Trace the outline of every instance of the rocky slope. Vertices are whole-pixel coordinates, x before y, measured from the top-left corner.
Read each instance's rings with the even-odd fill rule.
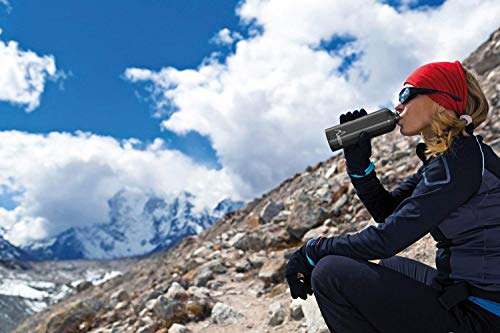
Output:
[[[226,215],[201,234],[187,237],[167,252],[156,254],[139,262],[129,271],[101,285],[92,287],[61,302],[24,322],[15,332],[191,332],[327,332],[313,296],[306,301],[291,299],[282,273],[288,257],[297,246],[302,245],[305,239],[318,235],[335,235],[355,232],[375,223],[356,195],[346,173],[343,155],[339,154],[287,179],[276,188],[249,203],[245,207]],[[491,106],[489,119],[474,131],[499,154],[500,150],[499,104],[500,76],[500,29],[464,61],[465,65],[478,73]],[[391,189],[417,170],[421,163],[415,153],[418,137],[403,137],[397,130],[386,135],[372,139],[374,163],[382,184]],[[416,259],[434,267],[435,250],[432,238],[428,235],[398,254]]]
[[[134,264],[135,260],[130,259],[118,261],[85,261],[29,262],[10,260],[0,260],[0,333],[8,333],[24,319],[42,310],[49,305],[54,304],[72,293],[79,292],[93,285],[99,285],[114,277],[119,275],[130,265]]]

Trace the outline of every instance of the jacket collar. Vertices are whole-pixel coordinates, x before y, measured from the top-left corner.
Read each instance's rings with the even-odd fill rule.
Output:
[[[427,148],[427,145],[423,142],[421,142],[417,144],[416,149],[416,154],[423,163],[425,165],[427,165],[434,157],[427,159],[424,152]],[[465,136],[461,134],[453,141],[452,146],[454,146],[465,141],[475,140],[476,136],[481,143],[483,139],[482,135]]]

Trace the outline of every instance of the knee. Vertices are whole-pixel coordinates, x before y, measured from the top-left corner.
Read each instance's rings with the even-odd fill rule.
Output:
[[[313,290],[317,290],[321,284],[338,280],[342,280],[342,275],[348,273],[350,270],[350,266],[352,266],[354,259],[348,257],[336,255],[327,255],[319,260],[314,269],[311,276],[311,281],[313,288]]]

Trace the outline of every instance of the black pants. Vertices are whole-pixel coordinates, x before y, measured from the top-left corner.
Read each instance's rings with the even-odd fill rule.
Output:
[[[382,260],[379,264],[343,256],[330,255],[322,258],[317,264],[312,273],[312,288],[322,314],[331,332],[338,333],[369,333],[373,332],[386,333],[398,332],[439,333],[500,332],[500,317],[499,317],[469,300],[464,301],[447,311],[442,306],[437,299],[440,295],[439,291],[431,287],[431,281],[438,272],[434,268],[414,260],[398,256]]]

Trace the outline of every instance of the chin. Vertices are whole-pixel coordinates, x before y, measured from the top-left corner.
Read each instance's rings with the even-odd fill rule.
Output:
[[[400,133],[404,136],[414,136],[419,134],[419,132],[409,132],[405,131],[403,127],[400,127]]]

